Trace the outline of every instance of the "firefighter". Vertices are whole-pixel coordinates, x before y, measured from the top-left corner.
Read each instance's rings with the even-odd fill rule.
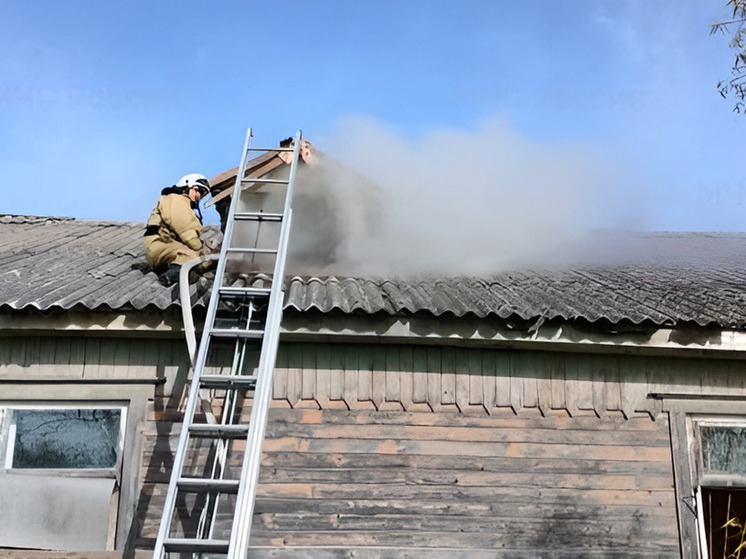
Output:
[[[159,281],[166,286],[174,284],[178,279],[181,265],[200,256],[202,245],[200,234],[203,228],[202,217],[199,208],[199,201],[210,192],[208,180],[201,174],[193,173],[183,176],[176,185],[163,189],[156,206],[148,219],[144,237],[147,262],[159,277]]]

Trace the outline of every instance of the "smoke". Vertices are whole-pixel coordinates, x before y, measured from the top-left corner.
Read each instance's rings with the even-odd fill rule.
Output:
[[[623,209],[612,187],[618,178],[605,158],[591,147],[579,144],[536,142],[520,136],[504,122],[489,120],[473,132],[440,129],[415,140],[405,139],[378,122],[358,117],[342,120],[333,135],[314,144],[323,154],[298,175],[290,268],[296,272],[348,275],[489,274],[527,266],[553,266],[592,260],[603,254],[606,236],[597,233],[598,229],[629,228],[636,212]]]

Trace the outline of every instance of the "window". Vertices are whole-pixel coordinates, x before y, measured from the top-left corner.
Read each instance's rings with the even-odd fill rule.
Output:
[[[109,407],[63,406],[51,407],[9,406],[0,409],[0,419],[4,439],[4,463],[6,470],[104,470],[117,471],[122,449],[125,415],[125,409],[121,407]]]
[[[746,419],[701,418],[693,417],[692,422],[692,433],[697,451],[696,470],[697,486],[697,509],[702,513],[698,515],[701,555],[713,559],[717,558],[746,557]]]
[[[102,550],[111,548],[115,536],[127,409],[124,405],[107,402],[86,403],[66,402],[57,404],[6,402],[0,405],[0,501],[3,505],[3,521],[0,525],[0,547],[64,550],[83,549]]]

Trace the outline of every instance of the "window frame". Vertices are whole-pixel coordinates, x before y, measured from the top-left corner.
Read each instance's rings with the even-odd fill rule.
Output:
[[[7,474],[40,475],[52,475],[76,477],[98,477],[113,478],[120,482],[128,415],[128,405],[124,402],[102,401],[57,401],[53,402],[0,402],[0,462],[2,466],[2,471]],[[106,410],[115,409],[120,410],[119,429],[116,446],[116,460],[114,466],[103,468],[30,468],[16,467],[12,465],[16,439],[16,421],[13,412],[17,410]],[[10,411],[10,417],[4,416]]]
[[[704,446],[702,441],[701,426],[716,427],[741,427],[746,429],[746,415],[741,418],[734,416],[709,416],[696,414],[690,417],[693,441],[696,446],[695,467],[697,487],[729,487],[746,488],[746,474],[732,473],[714,474],[706,473],[705,468]]]
[[[704,490],[733,489],[746,489],[746,474],[708,474],[705,470],[704,446],[702,442],[701,426],[716,427],[742,427],[746,430],[746,414],[731,415],[717,414],[693,413],[687,415],[687,436],[689,444],[692,478],[696,516],[696,531],[700,558],[711,559],[707,547],[707,526],[705,525],[704,502],[703,498]]]
[[[656,393],[655,397],[660,400],[661,411],[668,414],[669,422],[677,516],[679,531],[680,552],[682,559],[701,559],[707,556],[701,551],[707,545],[702,543],[703,532],[700,532],[699,516],[703,516],[702,501],[697,468],[700,459],[698,455],[699,444],[694,437],[693,422],[707,419],[730,420],[737,422],[746,422],[746,394],[722,394]]]

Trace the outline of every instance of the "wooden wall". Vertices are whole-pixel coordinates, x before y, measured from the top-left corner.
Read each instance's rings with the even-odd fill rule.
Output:
[[[126,432],[124,438],[122,469],[118,480],[119,506],[112,514],[112,522],[116,524],[116,545],[120,549],[126,546],[137,532],[136,503],[140,501],[141,478],[142,431],[149,415],[153,416],[153,403],[177,409],[184,393],[183,387],[188,373],[188,358],[184,341],[179,339],[150,339],[68,336],[26,336],[0,337],[0,403],[25,402],[44,405],[57,403],[82,402],[124,402],[128,408]]]
[[[285,344],[278,357],[273,396],[277,400],[284,400],[292,407],[302,406],[323,408],[333,406],[350,409],[459,411],[491,414],[500,409],[509,409],[516,413],[526,409],[547,413],[552,410],[562,410],[571,415],[593,413],[598,416],[621,413],[625,417],[632,417],[637,411],[656,415],[660,410],[659,402],[648,395],[657,393],[746,395],[746,361],[729,359],[660,357],[649,356],[444,347],[444,346],[333,344]]]
[[[279,545],[292,547],[307,556],[319,557],[314,548],[358,549],[354,556],[376,557],[385,547],[409,551],[408,557],[429,556],[433,550],[450,550],[451,557],[542,557],[581,557],[601,553],[606,557],[678,557],[678,540],[666,417],[604,418],[531,413],[516,416],[507,409],[493,415],[363,410],[272,409],[254,524],[253,545],[268,548],[261,556],[272,556],[268,549]]]
[[[252,542],[257,557],[679,557],[668,419],[647,393],[662,390],[743,392],[739,365],[732,361],[551,353],[511,350],[352,344],[342,345],[285,343],[279,356],[263,460]],[[180,419],[178,410],[166,406],[145,429],[144,486],[138,513],[143,522],[135,541],[140,546],[153,545]],[[189,519],[188,506],[178,514]],[[712,385],[701,387],[703,375]]]
[[[161,380],[165,382],[170,392],[175,378],[185,376],[189,361],[184,339],[134,338],[120,338],[65,335],[61,336],[22,336],[0,337],[0,381],[26,380],[31,382],[77,380],[104,381],[146,381]]]
[[[678,546],[668,421],[653,393],[745,395],[743,363],[738,360],[547,352],[524,350],[381,344],[283,343],[279,354],[261,476],[253,542],[256,557],[678,557]],[[120,532],[119,543],[138,549],[153,546],[185,400],[186,351],[182,340],[39,337],[0,338],[0,385],[18,395],[23,382],[72,381],[71,395],[86,381],[165,379],[165,384],[152,384],[149,409],[137,429],[128,432],[139,468],[133,502],[122,504],[136,512]],[[116,399],[119,384],[107,397]]]

